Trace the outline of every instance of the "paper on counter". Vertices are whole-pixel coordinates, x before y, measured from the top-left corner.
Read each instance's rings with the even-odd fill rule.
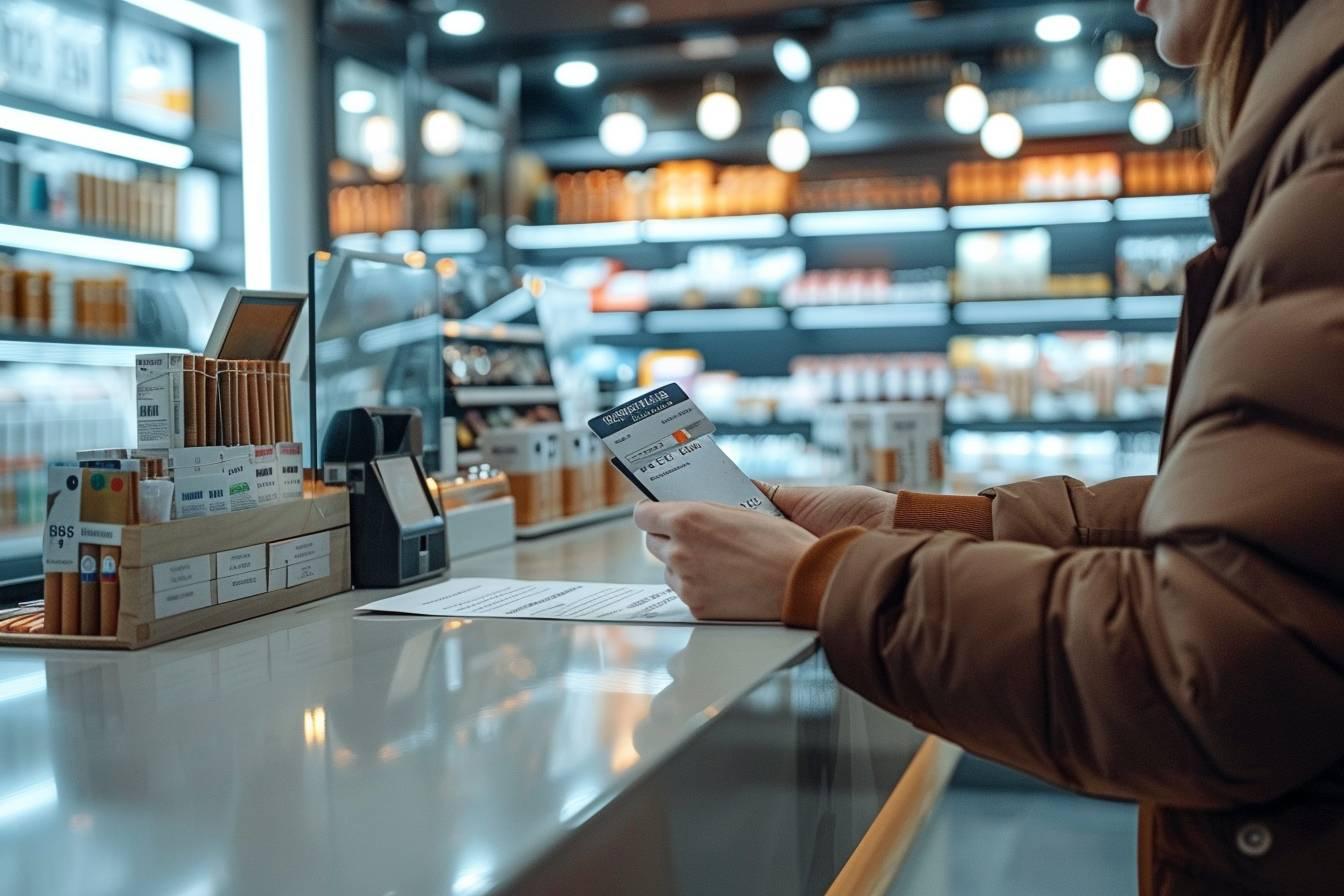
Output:
[[[520,580],[484,578],[457,578],[360,606],[357,610],[366,612],[469,618],[501,618],[607,622],[694,623],[698,621],[670,588],[660,585],[642,585]]]

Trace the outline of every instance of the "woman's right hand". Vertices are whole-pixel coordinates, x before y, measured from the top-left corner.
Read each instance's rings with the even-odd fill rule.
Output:
[[[819,538],[834,531],[853,526],[872,528],[889,527],[892,522],[896,499],[895,495],[864,486],[812,487],[782,486],[774,493],[773,502],[787,518]],[[758,487],[768,494],[771,486],[758,482]]]

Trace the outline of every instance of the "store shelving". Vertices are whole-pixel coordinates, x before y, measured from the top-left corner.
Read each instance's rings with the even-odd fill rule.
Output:
[[[990,433],[1043,432],[1081,433],[1096,432],[1116,432],[1125,433],[1160,432],[1163,420],[1159,417],[1130,418],[1057,419],[1025,418],[1002,420],[946,421],[944,427],[946,432],[965,431]]]
[[[955,323],[966,325],[1007,324],[1054,322],[1108,321],[1113,318],[1111,299],[1104,297],[1080,297],[1076,298],[1004,299],[956,302],[951,308]]]
[[[474,255],[485,250],[490,240],[486,231],[480,228],[439,228],[421,232],[413,230],[394,230],[382,234],[372,233],[356,233],[337,236],[332,241],[333,248],[367,253],[401,255],[409,252],[422,251],[431,256],[459,256]]]
[[[1179,295],[1152,295],[1150,296],[1120,296],[1115,299],[1114,316],[1119,320],[1151,320],[1174,319],[1179,317],[1184,298]]]
[[[46,338],[29,334],[0,332],[0,363],[67,365],[95,367],[132,367],[136,354],[188,350],[180,346],[148,346],[141,343],[102,337],[77,338],[57,337]]]
[[[684,309],[648,311],[643,317],[643,328],[645,332],[655,334],[670,333],[764,331],[780,330],[788,326],[788,315],[782,308],[759,308]]]
[[[1115,199],[1063,200],[942,207],[797,213],[788,219],[781,215],[763,215],[544,225],[512,225],[505,236],[511,247],[524,251],[613,248],[653,243],[698,243],[743,240],[781,239],[790,235],[801,239],[929,233],[970,229],[988,229],[1198,219],[1208,216],[1207,195],[1201,194],[1161,196],[1123,197]]]
[[[946,326],[950,320],[950,305],[945,302],[911,302],[905,303],[862,305],[823,305],[802,307],[792,310],[791,325],[799,330],[854,329],[881,327],[905,327]]]
[[[49,225],[35,226],[0,220],[0,247],[68,256],[152,269],[180,272],[191,269],[196,261],[192,250],[178,246],[118,237],[98,235],[92,233]]]

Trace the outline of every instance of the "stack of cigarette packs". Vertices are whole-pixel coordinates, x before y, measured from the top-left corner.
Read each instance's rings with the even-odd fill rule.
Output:
[[[302,444],[293,441],[289,364],[276,361],[223,360],[192,355],[164,353],[136,356],[137,424],[139,451],[161,455],[175,484],[173,517],[181,519],[245,510],[303,497]]]

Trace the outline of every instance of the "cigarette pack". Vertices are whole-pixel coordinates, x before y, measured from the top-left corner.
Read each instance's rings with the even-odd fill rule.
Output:
[[[183,355],[174,353],[136,355],[137,445],[143,449],[170,449],[183,447],[185,443]]]

